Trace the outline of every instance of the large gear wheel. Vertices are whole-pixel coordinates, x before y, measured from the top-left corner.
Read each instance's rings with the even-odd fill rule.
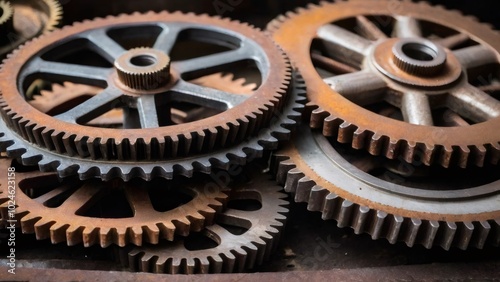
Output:
[[[212,241],[214,245],[208,247],[204,246],[195,248],[189,247],[187,242],[190,238],[184,239],[180,238],[172,242],[163,242],[158,245],[138,247],[129,252],[129,266],[136,271],[177,274],[223,273],[242,272],[260,265],[267,260],[277,246],[280,233],[283,230],[286,218],[288,202],[284,200],[287,195],[281,192],[282,188],[273,184],[266,174],[259,173],[251,182],[233,188],[229,195],[228,202],[230,208],[219,215],[216,220],[216,224],[206,227],[200,235]],[[260,207],[247,207],[231,208],[232,201],[253,201],[259,201]],[[246,229],[243,234],[230,232],[227,226],[231,226]]]
[[[42,170],[57,169],[62,177],[77,173],[84,179],[95,177],[129,179],[137,176],[148,180],[156,176],[171,178],[175,170],[178,174],[191,175],[193,170],[209,171],[212,164],[221,167],[229,162],[229,158],[243,160],[248,156],[247,152],[261,152],[264,146],[271,149],[277,145],[278,139],[288,138],[288,129],[300,115],[295,111],[301,107],[295,103],[301,99],[298,92],[302,91],[300,81],[292,81],[289,64],[283,53],[262,33],[246,25],[217,18],[163,12],[100,19],[68,27],[35,40],[16,52],[4,65],[0,78],[8,78],[2,86],[3,113],[8,129],[4,124],[0,131],[5,133],[0,142],[12,158],[22,155],[23,163],[29,165],[39,162]],[[137,64],[150,63],[149,58],[161,58],[161,62],[169,62],[159,49],[171,50],[177,38],[186,39],[223,45],[231,50],[190,59],[175,59],[180,55],[172,54],[170,82],[159,90],[135,90],[123,84],[130,82],[121,81],[119,77],[128,74],[122,70],[128,56]],[[27,84],[42,73],[44,79],[59,80],[96,85],[106,89],[70,110],[52,117],[34,109],[22,95],[24,88],[7,82],[19,72]],[[246,66],[256,64],[262,81],[251,95],[234,94],[190,83],[198,75],[205,76],[242,60]],[[73,41],[85,40],[98,53],[112,61],[116,58],[121,70],[68,63],[52,62],[38,52],[42,51],[51,56],[53,50],[71,45]],[[170,101],[187,102],[221,111],[216,115],[182,124],[168,124],[164,126],[160,121]],[[122,108],[130,121],[125,129],[99,128],[78,124],[92,120],[115,108]],[[135,30],[136,36],[144,36],[143,28],[148,29],[153,26],[156,31],[153,35],[146,33],[151,45],[158,41],[156,48],[133,48],[128,52],[112,38],[120,38]],[[39,64],[54,64],[52,68],[42,69],[28,67],[35,61]],[[136,80],[128,79],[140,87],[142,79]],[[109,79],[106,86],[102,84],[102,79]],[[121,26],[127,22],[127,33]],[[134,75],[140,77],[142,71],[137,71]],[[21,64],[23,58],[31,60]],[[40,49],[41,45],[52,48]],[[141,68],[133,65],[132,70]],[[26,76],[31,71],[35,75]]]
[[[3,58],[5,55],[30,39],[53,30],[59,25],[62,17],[62,8],[58,0],[17,0],[13,1],[0,1],[0,29],[1,33],[0,37],[0,58]],[[10,19],[6,23],[2,24],[3,17],[10,15]]]
[[[378,1],[353,0],[313,5],[278,18],[269,24],[268,30],[272,32],[274,38],[289,55],[294,64],[303,72],[308,91],[309,105],[312,112],[310,124],[314,128],[322,128],[324,136],[332,136],[342,143],[349,143],[355,149],[366,149],[373,155],[383,155],[391,159],[403,158],[408,162],[421,158],[426,165],[438,163],[445,167],[474,165],[481,166],[487,162],[498,163],[500,156],[500,110],[498,74],[500,43],[499,33],[469,17],[421,2],[388,0]],[[297,42],[296,33],[301,35],[301,42]]]
[[[483,248],[486,243],[500,244],[500,192],[500,165],[489,165],[483,168],[471,167],[466,170],[459,168],[447,169],[437,165],[429,167],[419,163],[410,164],[373,156],[364,151],[356,151],[325,137],[321,133],[304,126],[299,130],[303,133],[295,137],[294,144],[275,154],[272,166],[276,173],[278,182],[285,185],[285,191],[295,193],[295,201],[308,203],[308,210],[322,212],[323,219],[335,219],[339,227],[352,227],[356,234],[369,233],[373,239],[386,238],[391,244],[403,240],[409,247],[419,243],[427,248],[438,245],[447,250],[453,246],[463,249],[471,247]]]
[[[39,240],[51,238],[52,243],[66,242],[70,246],[82,243],[87,247],[97,244],[104,248],[114,243],[122,247],[129,243],[140,246],[144,243],[158,244],[160,239],[173,240],[175,235],[186,236],[192,231],[200,231],[207,225],[212,225],[216,213],[221,211],[227,196],[218,186],[207,190],[203,184],[207,177],[203,176],[194,180],[181,178],[173,181],[159,179],[148,182],[137,180],[126,183],[120,180],[105,182],[98,179],[83,181],[74,178],[59,179],[55,173],[43,173],[31,167],[24,167],[16,164],[12,165],[12,160],[1,157],[0,162],[1,169],[15,167],[18,186],[16,197],[16,210],[17,218],[23,233],[34,233]],[[7,179],[1,178],[0,183],[0,209],[3,219],[7,213],[8,205]]]

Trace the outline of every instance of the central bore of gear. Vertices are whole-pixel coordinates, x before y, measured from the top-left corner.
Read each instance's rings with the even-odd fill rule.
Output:
[[[170,65],[171,61],[169,56],[162,51],[150,48],[136,48],[128,51],[115,60],[114,66],[118,74],[118,77],[121,82],[128,87],[137,90],[154,90],[165,86],[170,80]]]
[[[427,40],[419,38],[406,38],[398,41],[392,48],[393,57],[393,61],[397,66],[399,68],[407,73],[418,76],[432,76],[438,73],[442,70],[446,63],[447,56],[445,50],[441,47]]]

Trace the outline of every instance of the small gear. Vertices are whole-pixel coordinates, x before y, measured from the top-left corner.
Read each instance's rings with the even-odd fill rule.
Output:
[[[283,52],[263,33],[247,25],[218,18],[164,12],[111,17],[77,24],[38,38],[15,52],[5,63],[0,75],[2,92],[3,118],[12,132],[23,138],[30,146],[63,156],[101,164],[112,163],[135,163],[138,170],[143,162],[156,163],[171,160],[180,156],[187,157],[237,145],[248,138],[253,138],[280,113],[291,91],[291,68]],[[38,78],[49,78],[53,83],[65,81],[95,85],[105,88],[102,92],[69,110],[53,117],[33,109],[23,94],[27,89],[18,89],[18,82],[29,86],[29,82]],[[188,81],[225,70],[223,69],[241,63],[256,72],[262,83],[251,95],[239,95],[197,85]],[[169,80],[155,82],[149,90],[132,89],[122,80],[113,66],[101,67],[128,55],[131,65],[154,69],[162,61],[156,51],[162,52],[172,58]],[[214,116],[182,124],[173,124],[166,113],[173,102],[194,104],[221,111]],[[125,129],[102,128],[89,130],[85,123],[115,108],[123,108],[125,115]],[[199,44],[213,44],[224,51],[186,58],[175,54],[176,41],[191,38]],[[87,47],[95,60],[90,60],[76,64],[68,61],[81,59],[72,50],[81,51],[81,40],[88,42]],[[151,43],[147,48],[137,49],[126,41],[131,37],[141,37],[140,44]],[[141,31],[151,28],[157,31],[145,33]],[[60,49],[67,56],[60,59]],[[126,31],[121,23],[127,23]],[[82,64],[93,62],[92,66]]]
[[[366,149],[373,155],[382,155],[393,160],[403,156],[408,163],[421,157],[426,165],[438,163],[445,167],[474,165],[482,166],[487,162],[498,163],[500,158],[500,138],[498,129],[500,122],[500,100],[484,90],[498,79],[497,69],[500,61],[500,35],[489,27],[461,14],[421,2],[391,0],[375,1],[354,1],[325,2],[279,17],[268,25],[268,30],[289,55],[292,61],[303,73],[308,89],[311,128],[321,128],[325,136],[332,136],[342,143],[347,143],[357,149]],[[392,116],[386,116],[378,109],[390,106],[397,112]],[[300,34],[304,39],[298,45],[295,34]],[[454,119],[448,119],[450,112]]]
[[[0,1],[0,46],[1,46],[8,43],[9,41],[8,34],[13,31],[14,26],[13,25],[13,11],[12,7],[10,3],[4,0]]]
[[[8,158],[0,158],[1,168],[5,171],[10,167],[16,167],[16,178],[19,188],[16,197],[16,213],[23,233],[35,233],[38,240],[50,238],[53,243],[67,242],[69,246],[83,243],[87,247],[96,244],[106,247],[113,243],[122,246],[131,243],[139,246],[146,242],[156,245],[160,239],[173,240],[175,235],[187,236],[191,231],[200,231],[207,225],[212,224],[216,212],[220,212],[228,196],[217,186],[210,189],[204,189],[205,176],[196,180],[170,181],[160,179],[147,182],[140,180],[125,183],[119,180],[104,182],[98,179],[83,181],[73,178],[61,180],[53,173],[42,173],[35,169],[14,164]],[[0,185],[0,210],[3,216],[7,214],[8,204],[7,179],[2,178]]]
[[[288,211],[286,207],[289,203],[285,199],[287,195],[281,192],[282,188],[272,184],[267,175],[261,173],[249,183],[233,188],[228,199],[230,208],[218,216],[214,225],[208,226],[199,235],[205,237],[214,242],[215,246],[196,248],[189,248],[187,242],[189,238],[160,243],[159,245],[138,247],[129,252],[129,266],[136,271],[177,274],[223,273],[242,272],[255,267],[266,261],[277,246],[280,234],[283,229]],[[239,201],[258,201],[261,206],[257,209],[247,209],[249,207],[231,208],[232,200]],[[246,229],[243,234],[230,232],[227,226]]]
[[[373,156],[364,151],[359,151],[345,146],[325,137],[319,132],[303,126],[299,129],[302,134],[296,136],[293,143],[275,155],[271,166],[276,173],[278,182],[285,186],[285,191],[295,193],[295,202],[304,202],[308,204],[308,210],[321,212],[324,220],[335,219],[339,227],[352,227],[356,234],[369,233],[373,239],[386,238],[391,244],[403,240],[409,247],[419,243],[427,248],[437,245],[447,250],[452,246],[462,249],[473,247],[482,249],[488,242],[496,246],[500,244],[500,178],[500,165],[493,165],[482,168],[472,167],[465,170],[460,168],[448,169],[438,166],[427,167],[422,162],[410,164]]]
[[[0,34],[7,38],[0,38],[0,58],[2,58],[8,53],[27,41],[35,37],[53,30],[58,26],[62,18],[62,8],[58,0],[18,0],[9,2],[0,1],[0,16],[3,9],[4,16],[11,15],[11,18],[5,26],[1,22],[3,16],[0,17]]]

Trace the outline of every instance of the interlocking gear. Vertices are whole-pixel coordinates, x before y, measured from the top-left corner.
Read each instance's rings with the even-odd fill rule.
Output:
[[[474,165],[482,166],[487,162],[498,163],[500,156],[500,102],[493,93],[498,90],[498,75],[493,69],[499,66],[500,37],[497,31],[469,17],[421,2],[387,0],[381,1],[352,0],[313,5],[278,18],[269,24],[268,30],[289,55],[294,64],[302,71],[307,85],[312,128],[321,128],[324,135],[335,137],[340,143],[350,143],[354,149],[366,149],[373,155],[383,155],[391,159],[397,159],[402,155],[408,163],[421,158],[426,165],[438,163],[445,167]],[[297,42],[296,34],[301,34],[301,42]]]
[[[191,249],[186,246],[189,239],[179,239],[172,242],[163,242],[155,246],[145,246],[136,248],[129,253],[129,265],[133,270],[148,272],[178,274],[213,273],[223,273],[242,272],[255,267],[266,261],[277,246],[280,233],[283,229],[288,211],[286,207],[289,203],[285,200],[286,194],[280,192],[282,188],[274,185],[267,175],[259,173],[251,182],[234,188],[228,197],[230,208],[218,216],[214,225],[205,228],[201,235],[214,242],[216,246],[196,248]],[[260,202],[261,207],[257,209],[247,209],[243,207],[239,209],[231,208],[231,203],[235,200],[247,201],[252,200]],[[225,226],[230,226],[247,229],[244,233],[238,235],[231,232]]]
[[[2,111],[7,125],[0,124],[2,136],[0,142],[12,158],[22,156],[24,165],[32,165],[39,162],[42,170],[57,169],[61,178],[78,173],[82,179],[101,177],[106,180],[118,177],[128,180],[136,176],[149,180],[156,176],[170,178],[176,173],[190,176],[194,170],[209,172],[212,165],[224,168],[231,159],[241,163],[251,155],[255,158],[264,148],[273,149],[279,141],[289,137],[289,129],[300,115],[297,111],[302,107],[295,103],[302,99],[299,92],[303,92],[300,79],[292,82],[289,64],[282,52],[262,33],[246,25],[217,18],[162,12],[102,19],[75,25],[39,38],[16,52],[5,64],[0,76],[2,80]],[[190,59],[177,60],[173,54],[170,77],[166,86],[160,83],[152,90],[136,90],[124,85],[112,67],[107,68],[68,63],[54,62],[58,48],[66,49],[68,42],[84,40],[98,53],[110,62],[128,52],[118,43],[121,36],[135,30],[136,36],[145,36],[141,29],[153,26],[158,31],[149,39],[157,50],[172,51],[177,37],[222,44],[231,50]],[[59,80],[97,85],[105,90],[73,108],[53,117],[36,110],[20,94],[27,89],[19,91],[12,75],[27,83],[41,74],[53,81]],[[248,66],[255,62],[263,82],[249,95],[233,94],[188,82],[231,65],[242,61]],[[214,116],[181,124],[163,124],[170,101],[186,102],[222,111]],[[84,124],[115,108],[123,109],[125,116],[125,129],[91,128]],[[144,49],[145,54],[139,54],[137,64],[156,64],[155,55]],[[127,25],[127,33],[120,26],[125,21]],[[48,49],[38,48],[42,46],[52,46]],[[220,33],[221,27],[226,33]]]
[[[212,225],[216,213],[221,211],[227,196],[218,186],[206,190],[204,184],[207,176],[189,180],[182,178],[176,181],[170,181],[159,179],[148,182],[137,180],[125,183],[120,180],[105,182],[96,179],[83,181],[73,178],[61,180],[53,173],[42,173],[35,169],[17,165],[16,178],[18,185],[16,196],[16,213],[23,233],[34,233],[39,240],[51,238],[52,243],[66,242],[70,246],[82,243],[87,247],[96,244],[106,247],[113,243],[123,247],[129,243],[140,246],[144,243],[158,244],[160,239],[173,240],[175,235],[186,236],[192,231],[200,231],[207,225]],[[7,179],[3,177],[0,181],[0,210],[3,216],[7,214],[8,204]],[[5,171],[11,166],[12,160],[0,157],[0,167]]]
[[[487,244],[500,245],[500,192],[500,165],[492,165],[482,168],[473,167],[466,169],[447,169],[440,166],[426,166],[421,163],[410,164],[372,156],[364,151],[356,151],[325,137],[320,133],[303,126],[299,129],[302,134],[296,136],[293,143],[275,155],[272,167],[276,173],[278,182],[285,185],[285,191],[294,193],[296,202],[308,202],[308,210],[322,212],[323,219],[335,219],[339,227],[351,226],[356,234],[369,233],[373,239],[386,238],[391,244],[402,240],[410,247],[416,244],[421,244],[427,248],[438,245],[447,250],[453,246],[463,249],[471,247],[482,248]]]
[[[47,32],[51,31],[59,25],[62,17],[62,8],[57,0],[17,0],[13,1],[0,1],[0,59],[20,45],[33,38]],[[2,19],[7,19],[10,14],[10,19],[6,22],[2,24]]]

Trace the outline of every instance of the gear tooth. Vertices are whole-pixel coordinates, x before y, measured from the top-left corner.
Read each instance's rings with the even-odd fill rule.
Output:
[[[328,114],[324,109],[318,107],[311,112],[310,125],[311,128],[319,129],[323,127],[324,120],[329,116],[329,112]],[[329,135],[325,134],[323,134],[327,136]]]
[[[312,187],[308,203],[307,209],[310,211],[315,211],[322,212],[324,208],[325,203],[325,199],[329,192],[328,190],[316,185]]]
[[[43,156],[34,152],[27,150],[21,157],[23,161],[23,163],[28,164],[38,164],[38,163],[43,157]]]
[[[143,227],[137,226],[132,226],[126,230],[126,232],[124,236],[124,246],[128,241],[137,246],[141,246],[143,241],[143,231]],[[147,237],[144,240],[147,240],[149,243],[149,237]],[[156,240],[156,244],[158,240],[158,238],[157,237]],[[148,227],[144,227],[145,230]],[[150,235],[146,234],[146,236]],[[150,242],[153,243],[155,242]]]
[[[21,219],[21,228],[23,233],[27,234],[31,234],[35,233],[35,229],[34,227],[37,221],[38,221],[42,218],[39,216],[37,216],[30,213],[29,213]]]
[[[457,247],[463,250],[465,250],[468,248],[472,238],[475,228],[472,222],[461,222],[459,231],[457,235],[456,242]]]
[[[70,225],[66,231],[66,238],[68,246],[73,246],[79,244],[83,242],[83,233],[84,227],[82,226],[76,226]]]
[[[99,243],[101,247],[102,248],[106,248],[112,244],[114,240],[114,238],[119,239],[117,240],[118,245],[122,247],[124,246],[122,243],[122,238],[117,238],[121,235],[117,233],[117,229],[106,227],[102,227],[100,228],[99,229]]]
[[[452,148],[447,147],[443,147],[442,153],[439,161],[442,166],[446,168],[449,168],[451,161],[454,152]]]
[[[434,244],[438,244],[445,250],[449,250],[455,238],[455,236],[457,232],[457,225],[453,222],[445,222],[441,224],[440,228],[439,233],[437,236],[438,239],[435,240]]]
[[[308,177],[306,176],[305,176],[298,180],[297,185],[295,192],[295,202],[303,202],[307,203],[309,200],[310,195],[312,187],[315,185],[315,182]]]
[[[42,217],[34,225],[35,232],[37,240],[42,240],[51,238],[50,237],[50,227],[56,223],[53,221],[48,220]]]
[[[52,244],[57,244],[63,242],[65,242],[67,238],[66,237],[66,230],[67,230],[69,226],[68,224],[58,223],[56,222],[55,224],[50,227],[50,236]]]
[[[353,211],[356,205],[352,202],[347,200],[344,200],[341,205],[338,214],[337,222],[337,226],[341,228],[349,226],[352,218]]]
[[[374,220],[370,228],[370,233],[373,240],[377,240],[381,238],[382,238],[383,227],[387,221],[386,220],[388,216],[389,215],[385,212],[381,211],[376,211],[375,219]]]
[[[12,158],[16,158],[19,156],[23,155],[26,151],[26,150],[21,144],[13,143],[13,144],[6,148],[7,155]]]
[[[342,200],[339,196],[334,193],[330,192],[325,199],[325,202],[323,208],[322,214],[322,218],[323,220],[336,219],[338,207],[342,204]]]
[[[424,232],[427,232],[427,235],[431,235],[434,230],[434,222],[430,222],[429,224],[424,223],[419,219],[412,218],[403,223],[407,225],[405,230],[401,230],[404,236],[403,238],[408,247],[413,247],[416,241],[419,234],[419,231],[423,229]],[[433,237],[432,238],[428,236],[423,236],[425,237],[423,243],[426,248],[429,248],[429,240],[431,240],[430,244],[432,245]]]
[[[365,146],[366,140],[371,140],[370,135],[372,134],[369,131],[358,128],[353,134],[352,147],[356,149],[361,149],[365,148]]]
[[[491,231],[491,225],[486,221],[480,221],[475,223],[475,227],[476,231],[473,235],[473,237],[471,240],[471,245],[473,245],[477,248],[482,250],[484,246]]]
[[[367,221],[370,212],[370,208],[369,208],[365,206],[360,206],[360,207],[354,210],[353,223],[352,225],[354,230],[355,234],[360,234],[364,232],[365,224]]]
[[[415,155],[416,155],[417,148],[417,144],[413,142],[406,141],[404,147],[403,157],[406,163],[413,163]]]
[[[490,143],[491,149],[489,152],[489,158],[490,163],[495,165],[499,163],[500,161],[500,143],[492,143],[491,145]]]
[[[276,180],[280,185],[284,186],[286,182],[286,180],[288,173],[291,169],[295,168],[296,166],[294,163],[289,160],[285,161],[279,161],[279,159],[287,158],[285,157],[275,155],[274,157],[277,163],[278,162],[279,162],[278,166],[274,172],[272,173],[276,176]]]
[[[391,244],[395,244],[398,240],[402,225],[403,225],[404,219],[403,217],[395,215],[391,215],[389,219],[390,221],[388,226],[388,230],[387,239]]]
[[[305,176],[299,169],[295,169],[295,168],[291,170],[288,173],[284,189],[286,190],[284,191],[291,193],[295,193],[297,189],[299,180]]]
[[[490,234],[489,240],[493,246],[499,246],[500,244],[500,219],[495,219],[488,222],[490,223],[492,228]]]
[[[460,146],[458,152],[458,156],[459,160],[458,161],[458,165],[463,168],[466,168],[468,163],[471,152],[469,148],[464,146]]]
[[[434,156],[436,151],[436,147],[426,144],[423,148],[422,162],[426,165],[429,166],[434,163]]]
[[[353,141],[353,137],[355,130],[357,130],[356,126],[348,122],[344,122],[339,126],[337,140],[341,143],[347,144],[351,144]]]
[[[426,233],[424,233],[422,241],[422,244],[425,248],[430,249],[434,245],[434,241],[439,230],[440,226],[439,222],[438,222],[434,220],[423,222],[422,231]]]
[[[474,146],[472,149],[472,153],[473,159],[470,161],[473,162],[476,166],[480,167],[483,167],[485,163],[488,152],[487,148],[485,146],[481,145],[477,146]]]
[[[84,228],[82,234],[83,243],[85,247],[89,247],[96,244],[98,241],[99,234],[99,230],[93,227],[88,227],[88,226]]]

